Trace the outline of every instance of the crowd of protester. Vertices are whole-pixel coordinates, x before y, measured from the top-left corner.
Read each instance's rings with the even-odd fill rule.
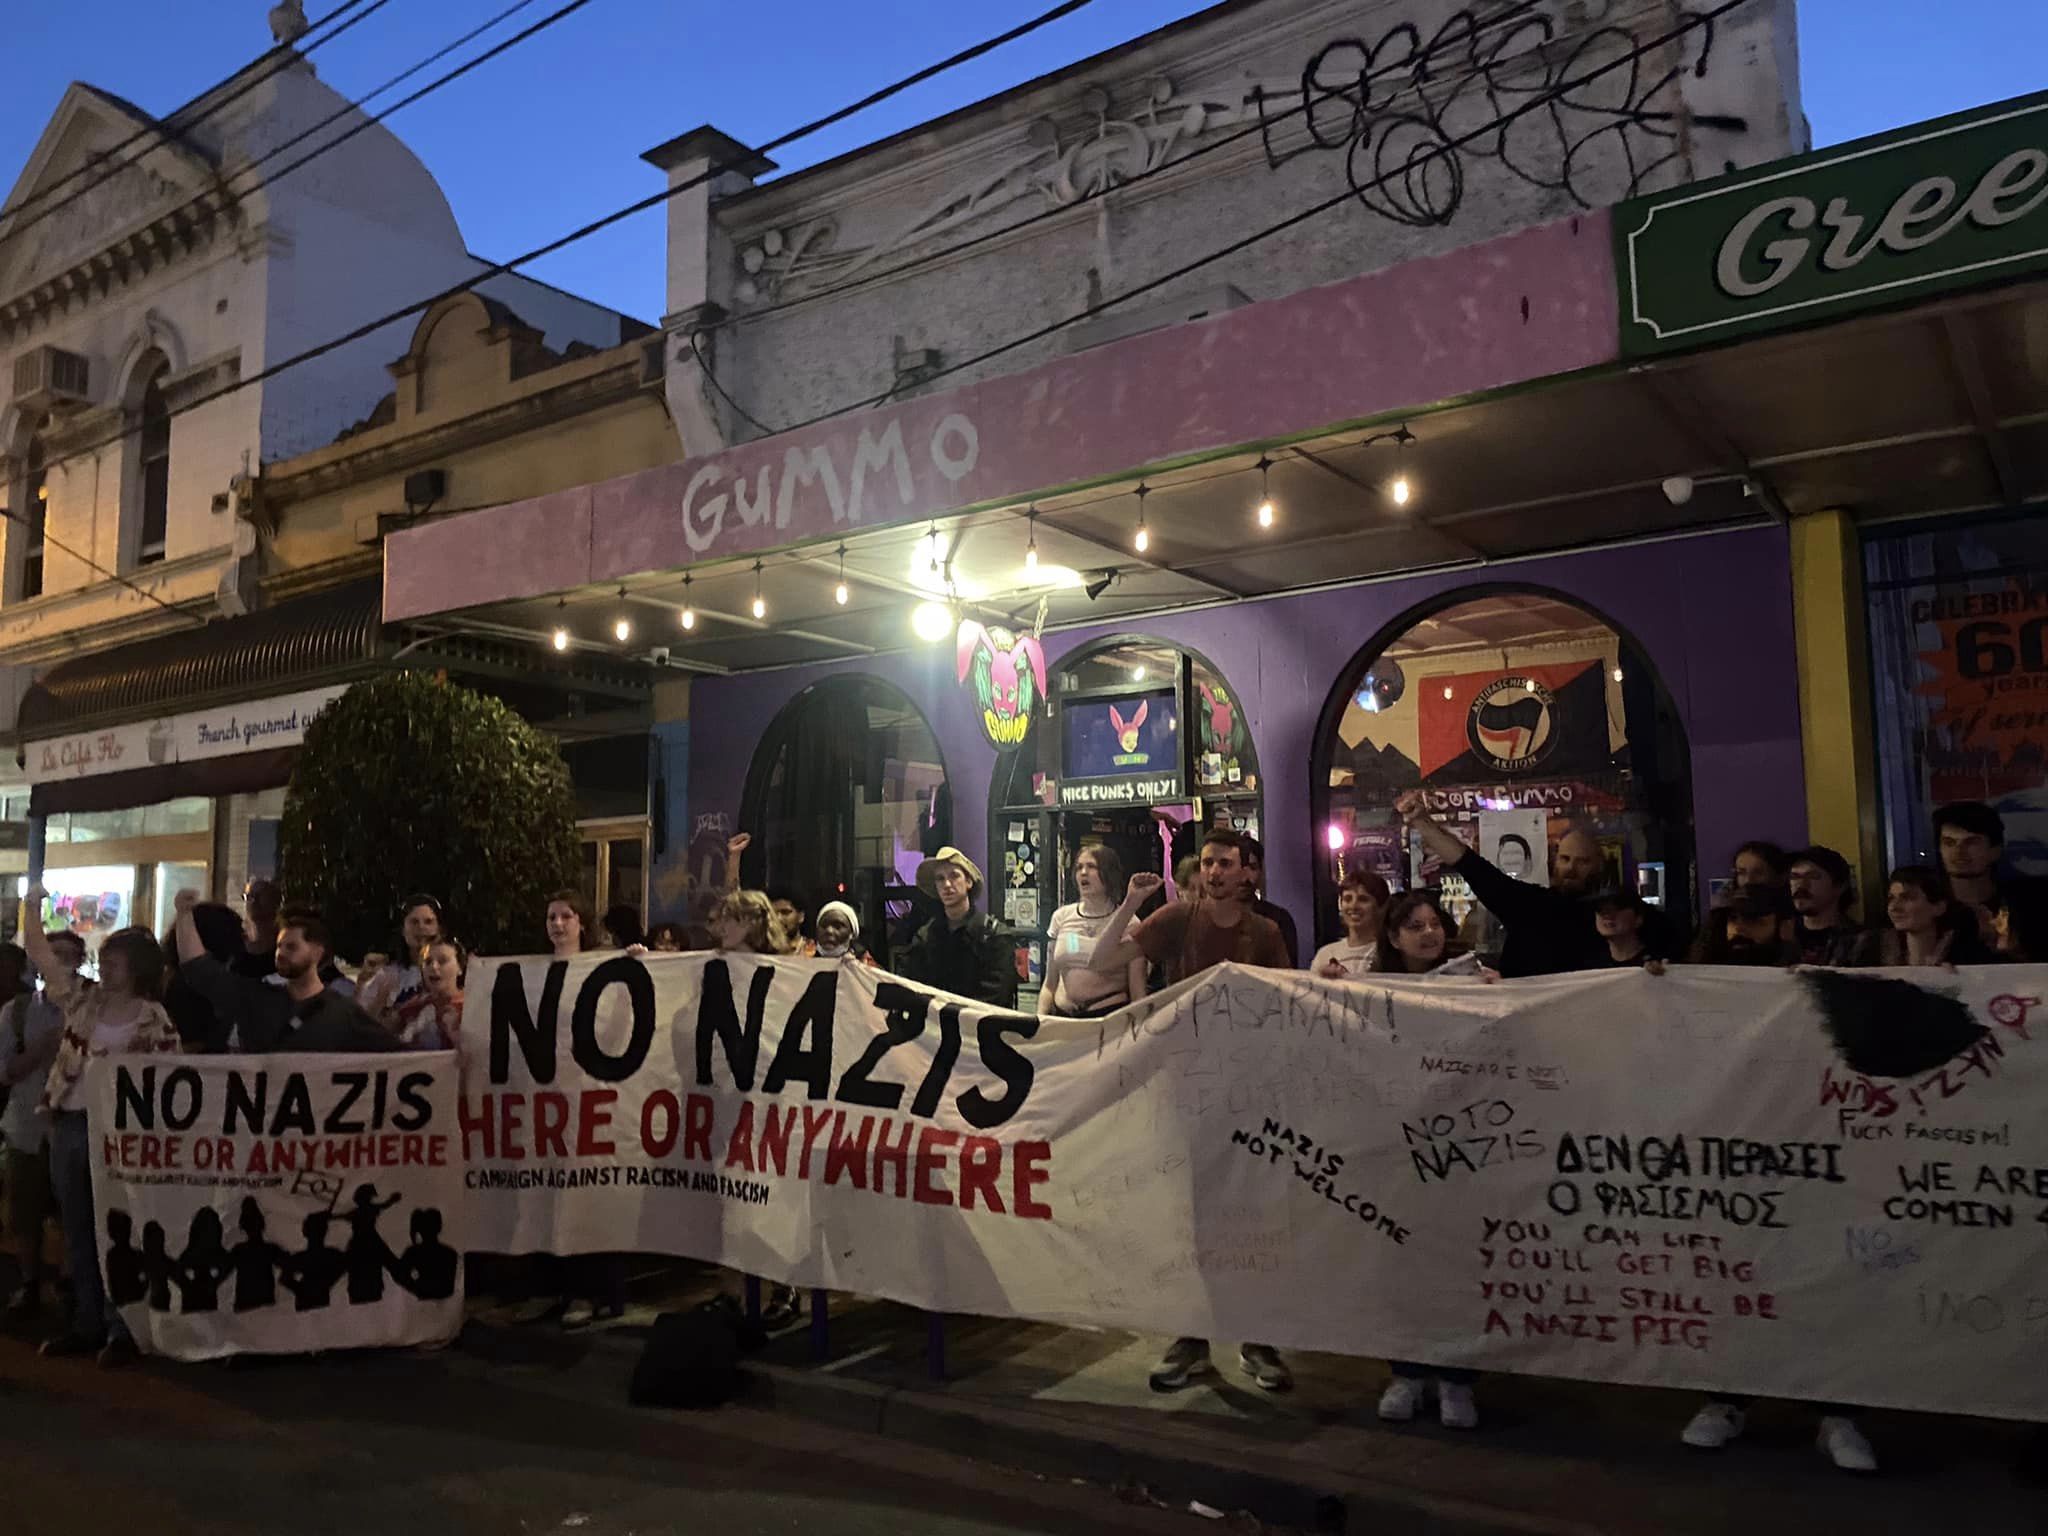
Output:
[[[46,1227],[54,1215],[68,1253],[95,1252],[89,1150],[80,1078],[93,1057],[149,1051],[344,1052],[453,1049],[459,1040],[468,954],[431,895],[408,896],[396,915],[397,945],[345,975],[319,915],[287,907],[272,881],[252,880],[241,913],[181,891],[167,942],[138,927],[111,934],[99,946],[97,981],[83,977],[86,947],[76,933],[27,924],[23,948],[0,944],[0,1131],[8,1161],[7,1222],[22,1281],[7,1316],[28,1321],[45,1311],[51,1274]],[[1945,967],[2048,959],[2048,881],[2006,874],[2001,818],[1979,802],[1945,806],[1933,817],[1940,862],[1891,870],[1877,912],[1859,922],[1851,864],[1838,850],[1748,841],[1734,852],[1729,878],[1695,935],[1676,934],[1661,907],[1607,884],[1607,856],[1591,830],[1572,827],[1551,847],[1546,884],[1491,862],[1428,812],[1422,794],[1410,792],[1395,807],[1433,867],[1462,881],[1476,903],[1462,930],[1435,887],[1394,892],[1380,874],[1355,868],[1339,879],[1335,911],[1342,937],[1316,950],[1305,968],[1328,981],[1399,975],[1462,984],[1624,967],[1661,972],[1669,965]],[[1265,897],[1263,851],[1255,837],[1216,827],[1175,867],[1173,888],[1153,872],[1126,873],[1114,848],[1091,844],[1074,857],[1071,902],[1050,915],[1037,1008],[1044,1018],[1096,1019],[1225,962],[1288,969],[1301,964],[1294,916]],[[690,949],[876,963],[853,905],[829,900],[813,914],[797,890],[740,888],[745,833],[728,843],[728,877],[702,930],[665,922],[643,932],[639,910],[615,904],[599,924],[581,892],[558,891],[544,909],[546,943],[558,959],[601,947],[642,954]],[[908,979],[1001,1008],[1017,1007],[1020,981],[1015,937],[978,905],[985,881],[967,854],[947,846],[917,866],[917,902],[887,936],[886,968]],[[570,1328],[621,1313],[625,1256],[512,1261],[521,1321],[557,1320]],[[136,1352],[92,1264],[72,1266],[67,1319],[43,1350],[122,1363]],[[1478,1425],[1474,1372],[1396,1361],[1377,1410],[1387,1422],[1409,1422],[1433,1399],[1445,1427]],[[1846,1410],[1824,1407],[1818,1445],[1842,1469],[1875,1470],[1875,1453]],[[1744,1433],[1745,1403],[1723,1396],[1704,1403],[1682,1432],[1687,1445],[1718,1450]],[[1208,1340],[1174,1339],[1149,1381],[1168,1392],[1214,1370]],[[1275,1348],[1247,1341],[1239,1364],[1264,1389],[1286,1390],[1292,1372]],[[796,1293],[780,1286],[769,1293],[769,1324],[794,1316]],[[41,911],[44,891],[27,892],[28,911]]]
[[[1339,881],[1335,911],[1343,936],[1313,952],[1306,969],[1330,981],[1394,974],[1462,984],[1625,967],[1660,973],[1671,964],[1862,967],[1959,965],[2048,959],[2048,882],[2002,874],[2003,827],[1995,811],[1975,802],[1944,807],[1934,818],[1940,865],[1906,865],[1889,873],[1880,910],[1859,923],[1850,862],[1823,845],[1791,851],[1761,840],[1735,850],[1728,879],[1695,934],[1677,933],[1661,907],[1609,884],[1607,854],[1592,830],[1573,826],[1551,846],[1546,882],[1527,878],[1534,851],[1518,871],[1499,868],[1428,813],[1419,792],[1401,797],[1396,809],[1434,868],[1463,882],[1475,904],[1461,927],[1435,887],[1395,893],[1379,873],[1352,869]],[[1199,851],[1176,864],[1171,894],[1159,874],[1129,873],[1106,843],[1080,848],[1071,869],[1075,899],[1048,919],[1037,1008],[1043,1018],[1095,1019],[1224,962],[1289,969],[1301,964],[1295,917],[1265,896],[1263,850],[1255,837],[1222,827],[1199,834]],[[994,1007],[1015,1008],[1020,984],[1016,937],[980,907],[984,878],[967,854],[947,846],[918,865],[913,910],[887,935],[890,972]],[[788,887],[738,888],[744,833],[729,844],[729,887],[713,911],[707,941],[719,951],[876,961],[860,943],[860,917],[846,902],[828,902],[813,917],[802,894]],[[1479,1424],[1475,1372],[1397,1361],[1377,1409],[1387,1422],[1408,1422],[1433,1401],[1440,1423],[1460,1430]],[[1843,1470],[1874,1471],[1877,1457],[1850,1413],[1822,1408],[1818,1448]],[[1717,1450],[1743,1435],[1747,1406],[1737,1398],[1713,1397],[1683,1427],[1685,1444]],[[1155,1391],[1173,1391],[1215,1370],[1209,1340],[1176,1338],[1149,1377]],[[1291,1368],[1271,1345],[1242,1343],[1239,1365],[1260,1387],[1279,1392],[1292,1386]],[[795,1292],[772,1288],[766,1320],[772,1324],[794,1315]],[[652,948],[692,948],[685,935],[655,932]]]

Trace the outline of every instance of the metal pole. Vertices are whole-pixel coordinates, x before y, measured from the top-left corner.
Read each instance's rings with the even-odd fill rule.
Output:
[[[46,848],[47,814],[31,813],[27,819],[27,866],[26,887],[33,887],[42,883],[45,870]],[[24,931],[30,921],[40,921],[40,911],[30,915],[25,901],[19,904],[19,931]]]

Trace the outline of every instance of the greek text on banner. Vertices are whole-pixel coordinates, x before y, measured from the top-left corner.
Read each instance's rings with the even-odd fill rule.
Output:
[[[1660,977],[1631,971],[1488,985],[1401,978],[1338,984],[1296,973],[1224,967],[1101,1021],[1043,1021],[948,997],[853,964],[696,955],[478,963],[467,996],[462,1116],[473,1244],[500,1252],[639,1250],[689,1255],[776,1280],[893,1298],[922,1307],[1582,1378],[2030,1418],[2048,1417],[2034,1352],[2048,1337],[2048,1128],[2034,1111],[2048,1085],[2048,969],[2011,966],[1932,975],[1679,969]]]

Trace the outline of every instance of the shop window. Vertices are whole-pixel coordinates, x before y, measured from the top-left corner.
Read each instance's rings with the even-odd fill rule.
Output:
[[[814,909],[828,899],[846,899],[861,915],[863,941],[886,958],[890,931],[910,918],[916,869],[921,860],[954,840],[948,775],[936,737],[918,709],[899,689],[876,677],[859,675],[834,678],[803,690],[769,725],[750,765],[741,823],[755,838],[743,861],[742,876],[748,887],[791,886]]]
[[[2023,874],[2048,875],[2048,731],[2041,725],[2048,707],[2048,533],[2037,513],[2029,518],[1872,538],[1865,549],[1875,724],[1889,863],[1938,863],[1930,818],[1939,805],[1973,799],[1990,804],[2006,822],[2006,862]]]
[[[86,974],[96,978],[99,947],[110,934],[135,923],[139,878],[134,864],[107,865],[62,867],[47,870],[42,878],[46,893],[40,916],[45,931],[65,929],[78,935],[86,948]],[[26,895],[27,879],[23,875],[15,880],[17,899]]]
[[[1694,871],[1689,754],[1675,708],[1641,650],[1612,625],[1564,596],[1526,588],[1468,592],[1403,618],[1357,653],[1324,708],[1313,761],[1318,935],[1324,942],[1336,935],[1335,885],[1350,868],[1373,869],[1395,890],[1437,884],[1482,951],[1498,945],[1499,934],[1461,882],[1421,856],[1393,809],[1402,792],[1422,788],[1438,818],[1513,874],[1547,881],[1548,851],[1574,825],[1593,831],[1608,853],[1610,885],[1632,889],[1666,909],[1677,932],[1690,928]]]
[[[149,369],[140,407],[135,558],[136,566],[161,562],[166,556],[171,433],[171,413],[164,396],[163,383],[169,372],[168,363],[159,356]]]
[[[1262,777],[1245,704],[1222,672],[1205,657],[1162,639],[1121,635],[1062,657],[1049,673],[1049,697],[1024,744],[998,761],[993,779],[990,839],[992,910],[1025,935],[1043,933],[1054,908],[1076,898],[1071,884],[1073,859],[1086,847],[1108,846],[1128,872],[1149,871],[1171,877],[1177,863],[1195,850],[1202,825],[1226,824],[1258,836],[1262,826]]]

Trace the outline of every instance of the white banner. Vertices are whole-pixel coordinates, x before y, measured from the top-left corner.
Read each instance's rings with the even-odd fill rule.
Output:
[[[464,1123],[474,1243],[499,1251],[638,1249],[696,1256],[779,1281],[865,1293],[941,1310],[1234,1339],[1455,1366],[2023,1418],[2048,1418],[2040,1356],[2048,1331],[2048,1011],[2048,967],[1863,974],[1676,968],[1662,978],[1631,970],[1500,984],[1398,979],[1353,984],[1229,966],[1102,1021],[1045,1022],[947,998],[852,964],[701,956],[477,963],[464,1022]]]
[[[113,1057],[89,1069],[88,1086],[100,1265],[108,1296],[146,1352],[186,1359],[434,1342],[454,1337],[462,1322],[463,1204],[454,1053],[355,1056]]]
[[[27,781],[32,785],[298,745],[314,715],[347,690],[345,684],[262,700],[253,700],[160,719],[26,742],[22,760]]]

